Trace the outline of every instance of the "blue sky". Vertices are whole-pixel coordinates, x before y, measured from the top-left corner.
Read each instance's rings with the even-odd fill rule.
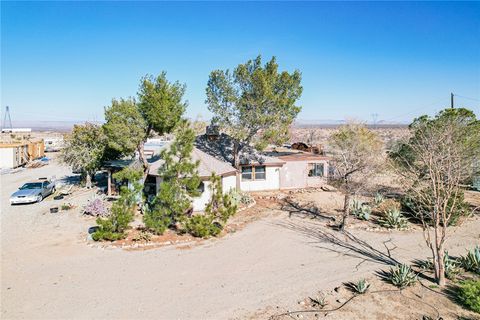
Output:
[[[294,2],[35,2],[1,2],[1,106],[10,105],[13,120],[63,120],[67,121],[102,120],[104,107],[115,97],[135,96],[141,76],[148,73],[155,74],[165,70],[170,80],[178,80],[187,84],[188,117],[200,115],[207,119],[210,115],[205,104],[205,88],[210,70],[231,68],[261,53],[265,60],[275,54],[281,69],[291,70],[298,69],[302,72],[304,90],[299,104],[303,107],[299,120],[339,120],[349,118],[371,120],[371,114],[377,113],[379,119],[395,122],[407,121],[422,113],[432,113],[448,105],[451,91],[468,98],[457,97],[457,105],[470,107],[480,116],[480,3],[476,2]]]

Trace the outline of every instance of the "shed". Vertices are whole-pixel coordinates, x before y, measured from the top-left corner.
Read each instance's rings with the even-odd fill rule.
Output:
[[[24,142],[20,142],[18,143],[8,143],[0,144],[0,168],[5,169],[17,168],[18,167],[26,164],[29,160],[28,143]]]

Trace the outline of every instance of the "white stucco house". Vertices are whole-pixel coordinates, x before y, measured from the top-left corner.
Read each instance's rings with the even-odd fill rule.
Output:
[[[212,173],[219,175],[222,180],[223,192],[226,193],[233,189],[249,192],[312,187],[317,187],[326,183],[328,168],[328,158],[322,155],[295,150],[285,150],[277,152],[262,153],[247,145],[242,145],[239,155],[240,170],[233,167],[234,159],[234,140],[226,134],[209,133],[197,136],[192,154],[192,161],[200,161],[198,170],[202,183],[199,188],[201,195],[193,200],[193,211],[203,211],[211,196],[210,183],[209,179]],[[150,164],[149,173],[145,184],[152,194],[158,192],[161,182],[158,171],[164,160],[158,159]],[[161,148],[168,147],[168,143],[164,143]]]

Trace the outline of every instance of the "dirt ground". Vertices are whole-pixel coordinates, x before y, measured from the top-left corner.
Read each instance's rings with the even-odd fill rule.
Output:
[[[337,215],[342,196],[334,192],[299,193],[292,196],[302,205],[296,207],[286,203],[279,205],[268,199],[259,199],[257,206],[244,213],[248,223],[219,239],[208,240],[187,248],[180,245],[174,245],[148,250],[126,250],[119,248],[105,248],[90,246],[86,239],[88,228],[94,225],[94,219],[83,217],[80,212],[80,206],[93,196],[93,191],[79,191],[64,201],[76,203],[78,208],[53,214],[48,211],[55,202],[50,197],[38,204],[11,207],[8,203],[8,197],[22,182],[54,174],[58,178],[71,179],[69,170],[53,162],[48,166],[0,176],[1,180],[1,308],[0,318],[5,319],[264,319],[277,311],[296,310],[300,306],[297,302],[319,291],[328,292],[345,282],[371,276],[376,271],[388,268],[383,256],[358,247],[358,240],[369,243],[376,251],[385,252],[387,246],[396,260],[403,262],[426,258],[429,254],[420,231],[370,232],[361,228],[349,229],[355,240],[342,238],[333,241],[328,225],[329,217]],[[480,218],[476,216],[453,228],[447,247],[451,255],[465,254],[465,249],[480,244]],[[333,319],[386,319],[381,312],[389,310],[381,307],[381,295],[355,298],[367,302],[366,306],[373,309],[371,316],[356,302],[345,307],[345,313],[329,314]],[[400,319],[407,303],[400,295],[390,310]],[[425,305],[414,305],[415,310],[429,314],[433,311]],[[445,301],[446,308],[454,313],[456,306]],[[310,201],[316,210],[303,210]],[[385,284],[378,284],[372,279],[375,290]],[[401,319],[415,318],[411,312]],[[422,293],[407,292],[408,296]]]

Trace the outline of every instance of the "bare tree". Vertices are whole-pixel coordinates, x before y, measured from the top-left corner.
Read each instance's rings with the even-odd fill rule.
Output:
[[[340,226],[341,230],[345,229],[350,210],[350,201],[351,197],[358,193],[360,189],[365,187],[366,183],[378,169],[380,167],[382,156],[382,143],[377,134],[368,129],[365,125],[357,123],[351,123],[342,126],[329,137],[328,145],[331,158],[331,165],[334,169],[334,174],[332,179],[338,183],[345,193],[342,221]]]
[[[399,144],[397,149],[392,152],[391,157],[407,191],[418,204],[412,207],[422,224],[425,240],[432,253],[435,273],[435,278],[440,286],[445,285],[444,245],[447,238],[448,227],[454,214],[460,204],[462,191],[461,184],[474,174],[475,162],[479,160],[480,132],[480,123],[471,111],[464,109],[448,109],[441,112],[433,119],[426,116],[416,119],[410,126],[411,136],[408,141]]]

